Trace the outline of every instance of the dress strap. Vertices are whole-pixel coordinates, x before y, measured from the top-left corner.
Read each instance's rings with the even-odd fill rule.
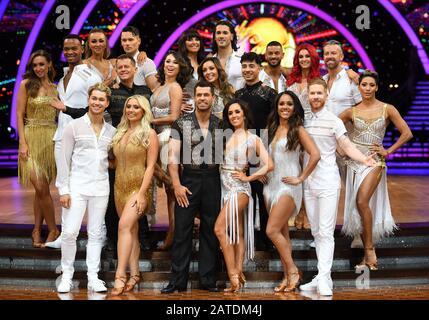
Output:
[[[386,102],[383,106],[383,118],[386,119],[386,114],[387,106]]]
[[[356,112],[356,107],[352,107],[352,121],[355,122]]]

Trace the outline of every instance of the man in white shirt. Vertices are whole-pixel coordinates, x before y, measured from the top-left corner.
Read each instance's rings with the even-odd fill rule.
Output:
[[[337,116],[343,111],[350,107],[351,107],[362,101],[362,98],[357,85],[349,76],[341,63],[343,62],[344,56],[341,45],[338,41],[332,40],[324,44],[323,49],[323,53],[325,65],[327,66],[328,72],[322,79],[326,81],[328,88],[328,98],[326,104],[326,108]]]
[[[85,64],[82,63],[82,55],[84,51],[80,37],[75,34],[70,34],[64,38],[63,45],[63,52],[69,66],[64,68],[64,75],[60,80],[58,84],[58,89],[59,97],[62,103],[73,108],[86,108],[88,100],[88,89],[93,85],[103,80]],[[55,157],[57,169],[61,166],[59,162],[61,152],[62,144],[61,142],[64,128],[73,118],[61,111],[58,117],[58,125],[53,139],[55,142]],[[62,234],[54,241],[45,243],[45,247],[55,248],[57,249],[61,247],[61,240]],[[52,104],[53,106],[59,102],[55,101]],[[56,186],[58,186],[56,181]]]
[[[138,63],[138,57],[140,53],[139,49],[141,41],[139,30],[135,27],[131,26],[126,26],[121,33],[121,45],[126,53],[132,55],[137,64],[137,71],[134,77],[134,84],[139,85],[145,85],[149,87],[152,91],[158,86],[158,82],[156,77],[157,71],[154,61],[146,57],[143,63]]]
[[[318,274],[310,283],[300,286],[300,290],[317,290],[319,294],[328,296],[332,295],[332,284],[331,273],[334,251],[334,233],[336,222],[338,203],[340,192],[341,182],[335,154],[338,144],[349,157],[368,166],[375,166],[376,162],[371,156],[365,157],[351,142],[347,136],[347,131],[342,121],[325,107],[327,96],[327,87],[326,82],[320,79],[314,79],[308,84],[309,100],[311,107],[311,113],[306,116],[304,126],[315,142],[321,154],[321,158],[312,174],[304,182],[304,199],[308,217],[311,227],[311,232],[315,240],[316,251],[318,262]],[[308,163],[309,155],[305,154],[304,163]]]
[[[57,184],[60,196],[60,202],[63,209],[63,225],[61,247],[61,255],[62,279],[56,290],[61,293],[69,292],[73,288],[72,280],[74,272],[74,264],[76,252],[76,242],[86,209],[88,214],[87,232],[88,236],[86,264],[88,268],[87,274],[88,278],[88,289],[97,292],[107,291],[105,283],[98,278],[101,252],[105,237],[104,219],[109,197],[108,152],[113,137],[116,131],[114,127],[104,121],[104,111],[108,106],[111,93],[110,89],[102,83],[98,83],[90,88],[88,92],[89,97],[88,101],[89,111],[83,117],[73,120],[64,128],[62,143],[61,156],[59,162]]]
[[[212,50],[213,56],[218,58],[228,77],[228,82],[233,86],[235,90],[241,89],[246,84],[242,76],[240,59],[242,55],[237,52],[237,35],[233,26],[227,21],[218,21],[215,27],[213,35]]]
[[[270,87],[278,92],[278,93],[286,91],[286,79],[282,72],[281,63],[284,56],[283,48],[281,44],[277,41],[271,41],[266,45],[265,60],[267,61],[267,65],[260,71],[259,78],[263,84]]]

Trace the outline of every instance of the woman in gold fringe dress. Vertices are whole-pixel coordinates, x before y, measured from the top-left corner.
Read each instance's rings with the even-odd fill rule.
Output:
[[[35,189],[35,195],[33,207],[35,219],[35,224],[32,233],[32,241],[33,247],[43,247],[41,236],[41,226],[44,219],[47,223],[49,232],[46,242],[53,241],[60,235],[56,226],[54,206],[50,192],[49,184],[56,175],[56,171],[54,155],[54,143],[52,139],[56,129],[56,111],[50,105],[51,101],[58,96],[53,80],[55,75],[50,54],[43,50],[38,50],[32,54],[26,67],[24,78],[20,85],[17,103],[17,119],[19,138],[19,149],[18,172],[20,184],[27,185],[30,180]]]

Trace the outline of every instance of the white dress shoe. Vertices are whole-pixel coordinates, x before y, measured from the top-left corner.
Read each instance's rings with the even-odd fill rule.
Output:
[[[73,284],[71,279],[67,278],[62,278],[62,279],[57,288],[57,292],[60,293],[66,293],[70,292],[73,287]]]
[[[57,239],[51,242],[47,242],[44,244],[44,248],[45,247],[56,249],[60,249],[61,247],[61,234]]]
[[[312,280],[312,281],[300,286],[299,289],[303,291],[315,291],[317,290],[317,286],[318,282],[317,277],[314,277]]]
[[[324,279],[319,279],[317,283],[317,289],[318,293],[322,296],[331,296],[333,295],[332,286],[329,281],[330,280]]]
[[[107,290],[106,285],[105,287],[105,282],[99,279],[90,279],[92,280],[88,280],[88,284],[87,287],[89,291],[98,292],[106,292]]]

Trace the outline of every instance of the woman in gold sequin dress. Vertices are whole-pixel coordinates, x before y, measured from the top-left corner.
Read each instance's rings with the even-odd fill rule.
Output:
[[[122,118],[112,142],[116,172],[114,190],[116,209],[120,218],[118,236],[118,264],[115,277],[115,284],[111,295],[119,295],[124,292],[133,290],[140,281],[139,263],[140,247],[138,232],[138,219],[150,209],[152,192],[151,184],[158,155],[158,140],[156,132],[150,126],[153,117],[148,100],[144,96],[134,95],[126,100]],[[129,266],[131,275],[127,282],[126,267]]]
[[[390,234],[395,230],[396,226],[391,213],[387,187],[385,158],[391,154],[412,138],[412,133],[408,126],[394,106],[385,103],[376,99],[375,94],[378,89],[379,78],[377,73],[367,70],[359,77],[359,88],[362,98],[362,102],[355,106],[344,111],[338,116],[346,123],[351,121],[353,125],[353,130],[350,135],[350,139],[362,153],[368,155],[376,152],[375,159],[379,165],[375,167],[366,167],[352,160],[348,161],[345,200],[344,222],[342,231],[347,235],[354,236],[361,235],[364,247],[364,259],[356,268],[367,266],[371,270],[377,270],[378,266],[373,241]],[[401,134],[397,141],[387,149],[384,149],[383,143],[386,127],[391,121]]]
[[[51,101],[58,96],[53,80],[55,75],[50,54],[43,50],[38,50],[32,54],[26,67],[24,78],[20,85],[17,103],[17,119],[19,138],[19,149],[18,174],[20,183],[27,186],[29,181],[35,188],[34,208],[35,224],[32,233],[32,241],[33,247],[43,247],[41,236],[41,226],[44,219],[48,225],[49,233],[46,241],[53,241],[60,235],[56,226],[54,206],[50,192],[49,185],[56,174],[53,137],[56,129],[56,111],[50,107]]]

